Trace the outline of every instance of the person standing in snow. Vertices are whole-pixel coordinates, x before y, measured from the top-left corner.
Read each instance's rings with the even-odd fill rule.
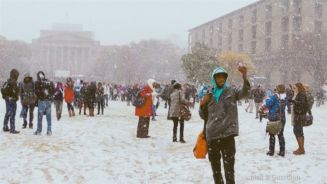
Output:
[[[97,100],[98,111],[97,115],[99,115],[100,114],[100,110],[101,108],[101,113],[103,115],[105,103],[104,90],[104,88],[101,82],[99,82],[97,88],[96,96]]]
[[[262,105],[265,95],[265,93],[261,87],[260,83],[255,90],[254,88],[253,95],[255,104],[256,112],[256,117],[254,118],[258,119],[259,117],[259,110]]]
[[[95,81],[94,81],[92,82],[91,82],[87,89],[87,102],[89,110],[89,116],[92,117],[94,116],[94,111],[96,100],[96,96],[97,86]]]
[[[35,85],[33,79],[30,75],[29,73],[26,73],[22,83],[21,84],[20,95],[21,99],[22,109],[21,115],[23,119],[24,122],[22,127],[23,127],[24,130],[27,126],[27,117],[29,111],[29,128],[33,129],[34,108],[35,106],[36,100],[35,89]]]
[[[204,129],[205,134],[205,138],[207,142],[209,159],[210,160],[215,184],[219,184],[224,183],[221,171],[221,159],[222,157],[225,171],[225,175],[226,183],[231,184],[235,183],[234,169],[236,148],[235,147],[235,142],[234,137],[239,135],[239,131],[237,101],[247,96],[250,89],[250,84],[247,78],[247,69],[243,66],[239,66],[238,69],[242,75],[243,79],[243,85],[242,89],[239,89],[229,86],[226,81],[228,77],[228,73],[223,68],[219,67],[214,70],[211,76],[211,82],[213,86],[212,93],[206,94],[200,103],[200,115],[206,122]]]
[[[51,120],[51,103],[54,92],[54,84],[50,81],[45,78],[45,74],[41,71],[40,70],[37,74],[37,80],[35,83],[35,92],[38,99],[38,120],[37,129],[34,134],[35,135],[41,135],[42,129],[42,121],[44,113],[46,115],[47,123],[47,134],[48,136],[52,135]]]
[[[6,103],[6,112],[4,117],[3,130],[4,132],[8,132],[8,131],[12,134],[17,134],[20,132],[15,130],[15,118],[17,107],[17,102],[19,98],[19,87],[17,82],[19,75],[19,74],[18,70],[14,69],[13,68],[10,72],[10,78],[6,81],[1,89],[2,96]],[[8,121],[10,121],[10,130],[8,127]]]
[[[56,111],[56,115],[58,122],[61,118],[63,102],[63,97],[64,99],[63,94],[64,93],[63,84],[61,82],[57,82],[54,95],[54,102]]]
[[[66,104],[67,102],[67,107],[69,115],[69,117],[75,116],[74,108],[73,104],[75,97],[74,89],[74,85],[73,81],[70,77],[68,78],[67,78],[64,90],[64,97]]]
[[[86,115],[87,115],[86,112],[86,110],[88,106],[87,100],[88,90],[88,84],[87,82],[83,82],[83,84],[81,90],[81,99],[82,103],[81,101],[82,104],[79,109],[79,114],[81,114],[82,107],[84,107],[84,109],[83,114]]]
[[[290,100],[294,97],[294,90],[292,85],[290,83],[289,86],[286,90],[287,99]],[[288,103],[287,106],[287,110],[288,114],[291,114],[291,108],[292,110],[291,105],[291,103]]]
[[[254,99],[253,100],[254,96],[253,98],[253,92],[255,91],[251,90],[250,91],[248,97],[248,105],[245,110],[246,112],[253,113]]]
[[[104,94],[105,102],[105,106],[108,107],[109,96],[110,92],[109,84],[104,83]]]
[[[145,98],[145,103],[140,107],[135,107],[135,115],[139,117],[139,119],[137,129],[137,138],[149,138],[150,136],[148,135],[149,129],[150,117],[151,117],[153,113],[152,108],[153,103],[152,100],[152,94],[154,91],[155,85],[155,81],[154,79],[150,79],[147,81],[147,85],[141,90],[140,95],[141,97]]]
[[[276,88],[277,93],[272,95],[269,99],[266,99],[265,103],[262,108],[261,106],[261,111],[263,111],[263,109],[267,107],[269,111],[268,116],[268,120],[271,121],[281,121],[282,127],[278,135],[280,150],[278,154],[279,155],[283,157],[285,156],[285,139],[283,134],[286,121],[285,109],[287,102],[288,104],[285,92],[285,86],[283,85],[278,85]],[[266,155],[272,156],[274,155],[275,147],[275,135],[271,134],[268,135],[270,135],[269,144],[269,150]]]
[[[295,93],[293,99],[288,100],[293,104],[292,115],[292,117],[293,131],[297,140],[298,145],[298,149],[292,152],[294,153],[292,154],[299,155],[305,154],[304,143],[303,122],[306,121],[306,114],[308,110],[308,106],[306,94],[304,86],[300,83],[296,83],[295,86]]]
[[[181,109],[181,104],[190,105],[192,104],[185,98],[185,93],[183,93],[181,84],[177,82],[175,82],[173,86],[173,90],[170,96],[170,101],[169,116],[171,120],[172,120],[174,125],[173,128],[173,142],[177,142],[177,132],[178,124],[180,124],[180,141],[181,143],[185,143],[184,136],[184,119],[181,118],[180,107]]]

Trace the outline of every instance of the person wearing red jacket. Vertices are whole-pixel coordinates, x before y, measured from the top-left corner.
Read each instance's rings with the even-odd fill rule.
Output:
[[[67,81],[65,85],[64,93],[64,97],[65,101],[67,104],[68,111],[69,115],[69,117],[75,116],[74,109],[73,105],[72,104],[74,100],[75,96],[74,93],[73,82],[71,78],[69,78],[71,77],[67,78]]]
[[[140,93],[140,96],[144,97],[146,99],[144,105],[140,107],[136,107],[135,110],[135,115],[140,117],[139,118],[137,129],[137,138],[149,138],[150,136],[148,135],[149,129],[150,117],[151,117],[153,113],[152,108],[152,93],[154,90],[156,84],[154,79],[149,79],[147,82],[147,84],[142,90]]]

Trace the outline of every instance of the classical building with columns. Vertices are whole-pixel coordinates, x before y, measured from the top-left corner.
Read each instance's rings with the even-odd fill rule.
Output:
[[[83,31],[82,25],[66,24],[55,24],[51,30],[40,30],[40,37],[32,41],[32,61],[35,67],[34,70],[42,70],[48,74],[46,75],[53,78],[55,71],[69,71],[71,76],[86,75],[90,73],[91,67],[94,62],[96,58],[100,45],[99,41],[94,40],[93,32],[87,31]]]

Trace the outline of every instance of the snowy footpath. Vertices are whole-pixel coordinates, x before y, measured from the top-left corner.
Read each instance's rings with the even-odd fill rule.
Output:
[[[34,130],[28,129],[21,129],[22,119],[18,117],[22,107],[18,106],[16,117],[16,126],[21,133],[16,136],[0,131],[0,184],[43,184],[50,183],[63,184],[67,183],[78,184],[200,184],[213,184],[212,172],[208,160],[195,160],[192,151],[197,135],[204,125],[198,115],[197,108],[193,112],[192,120],[185,123],[185,136],[186,144],[172,143],[172,132],[173,122],[166,120],[167,110],[159,106],[157,121],[150,123],[150,139],[139,139],[135,137],[138,118],[134,116],[134,108],[121,102],[110,102],[109,107],[105,109],[105,115],[92,118],[81,115],[69,119],[65,106],[63,118],[60,122],[56,121],[54,108],[52,109],[53,133],[51,137],[45,135],[46,125],[45,116],[43,122],[43,136],[34,136],[33,132],[36,127],[36,115],[37,109],[35,109]],[[311,127],[304,128],[306,154],[302,156],[294,156],[292,153],[297,147],[291,124],[289,115],[285,126],[286,154],[285,158],[277,156],[270,157],[265,154],[268,148],[268,138],[264,133],[265,125],[254,118],[255,114],[245,113],[244,106],[239,106],[240,135],[236,139],[236,162],[235,167],[236,183],[244,184],[261,183],[327,184],[327,105],[313,109],[314,123]],[[0,101],[0,118],[2,123],[5,110],[4,100]],[[276,152],[279,152],[278,140],[276,146]]]

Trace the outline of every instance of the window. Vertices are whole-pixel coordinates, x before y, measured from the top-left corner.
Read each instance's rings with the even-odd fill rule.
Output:
[[[252,26],[252,39],[256,39],[256,32],[257,26]]]
[[[251,20],[253,24],[255,24],[257,20],[257,10],[256,9],[252,11],[252,16]]]
[[[300,40],[300,36],[295,34],[292,34],[292,42],[295,43],[299,40]]]
[[[203,29],[202,32],[202,43],[206,42],[205,41],[205,37],[206,37],[205,33],[205,29]]]
[[[197,42],[199,40],[198,33],[197,31],[195,34],[195,41]]]
[[[265,10],[266,12],[266,19],[271,19],[272,17],[272,6],[271,5],[267,5]]]
[[[315,21],[315,25],[314,30],[315,33],[321,33],[322,31],[322,21]]]
[[[244,17],[245,16],[241,15],[239,17],[239,26],[241,26],[242,27],[244,23]]]
[[[290,4],[289,0],[281,0],[281,4],[282,12],[283,14],[287,14],[289,11],[289,2]]]
[[[282,20],[282,31],[284,32],[288,32],[289,30],[289,18],[287,17],[283,17]]]
[[[256,41],[252,41],[251,44],[251,52],[252,54],[256,54]]]
[[[239,41],[243,41],[244,37],[243,39],[243,36],[244,31],[243,30],[239,30]]]
[[[219,23],[219,28],[218,26],[219,33],[222,33],[223,31],[223,27],[222,23]]]
[[[233,20],[231,19],[229,19],[228,24],[228,28],[231,29],[232,29],[233,25]]]
[[[222,36],[220,34],[218,37],[218,47],[221,47],[222,45]]]
[[[265,41],[265,50],[266,52],[270,52],[271,50],[271,38],[266,38]]]
[[[302,8],[302,0],[293,0],[293,2],[294,12],[298,14],[301,14]]]
[[[210,35],[214,34],[213,33],[213,26],[210,26]]]
[[[243,52],[243,44],[239,44],[238,50],[239,52]]]
[[[323,5],[319,3],[316,3],[315,6],[315,13],[316,17],[321,18],[322,18],[323,14]]]
[[[265,26],[265,30],[266,36],[270,36],[272,32],[272,22],[270,21],[271,22],[266,22]]]
[[[228,44],[231,44],[232,42],[232,33],[229,33],[228,38]]]
[[[293,20],[293,23],[294,31],[299,32],[301,31],[302,23],[302,17],[298,16],[295,16]]]
[[[288,35],[283,35],[281,39],[282,39],[281,42],[281,48],[286,49],[288,49],[289,37]]]

